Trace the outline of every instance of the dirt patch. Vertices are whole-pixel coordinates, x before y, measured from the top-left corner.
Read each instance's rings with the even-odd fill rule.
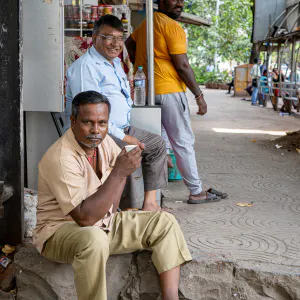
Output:
[[[273,143],[275,147],[277,145],[282,149],[284,149],[291,152],[297,151],[298,148],[300,152],[300,131],[296,131],[294,132],[287,132],[287,135],[279,138],[272,141],[272,145]]]

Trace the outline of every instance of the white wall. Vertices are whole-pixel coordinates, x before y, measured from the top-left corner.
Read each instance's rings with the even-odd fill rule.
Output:
[[[50,113],[44,112],[26,112],[26,138],[27,160],[27,167],[28,187],[37,190],[38,164],[41,159],[47,150],[59,137],[55,126]]]

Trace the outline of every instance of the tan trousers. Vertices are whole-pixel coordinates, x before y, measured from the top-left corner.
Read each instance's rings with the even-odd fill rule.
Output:
[[[56,232],[47,242],[43,251],[42,255],[48,259],[56,262],[72,264],[75,274],[75,282],[77,294],[79,300],[107,300],[106,283],[106,262],[109,255],[130,253],[140,249],[152,249],[152,260],[159,274],[174,268],[192,259],[188,249],[182,232],[174,216],[165,212],[138,212],[128,211],[117,213],[114,217],[112,230],[107,234],[98,227],[81,227],[72,222],[62,225]]]

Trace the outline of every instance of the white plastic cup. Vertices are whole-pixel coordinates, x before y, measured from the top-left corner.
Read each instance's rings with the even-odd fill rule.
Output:
[[[125,148],[126,152],[130,152],[132,150],[136,147],[138,146],[136,145],[126,145]]]

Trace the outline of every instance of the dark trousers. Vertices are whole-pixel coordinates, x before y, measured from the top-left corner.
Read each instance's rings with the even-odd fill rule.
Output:
[[[231,80],[233,81],[227,84],[228,86],[228,92],[230,93],[231,92],[231,88],[234,88],[234,80]]]
[[[130,208],[141,207],[144,199],[144,192],[160,189],[167,186],[168,178],[167,160],[165,143],[162,137],[144,130],[131,126],[128,134],[137,138],[141,142],[145,144],[145,149],[142,153],[142,162],[141,164],[142,168],[135,171],[132,175],[128,177],[120,203],[120,208]],[[126,145],[126,143],[116,138],[112,137],[121,149]],[[143,185],[141,180],[141,179],[143,179]]]

